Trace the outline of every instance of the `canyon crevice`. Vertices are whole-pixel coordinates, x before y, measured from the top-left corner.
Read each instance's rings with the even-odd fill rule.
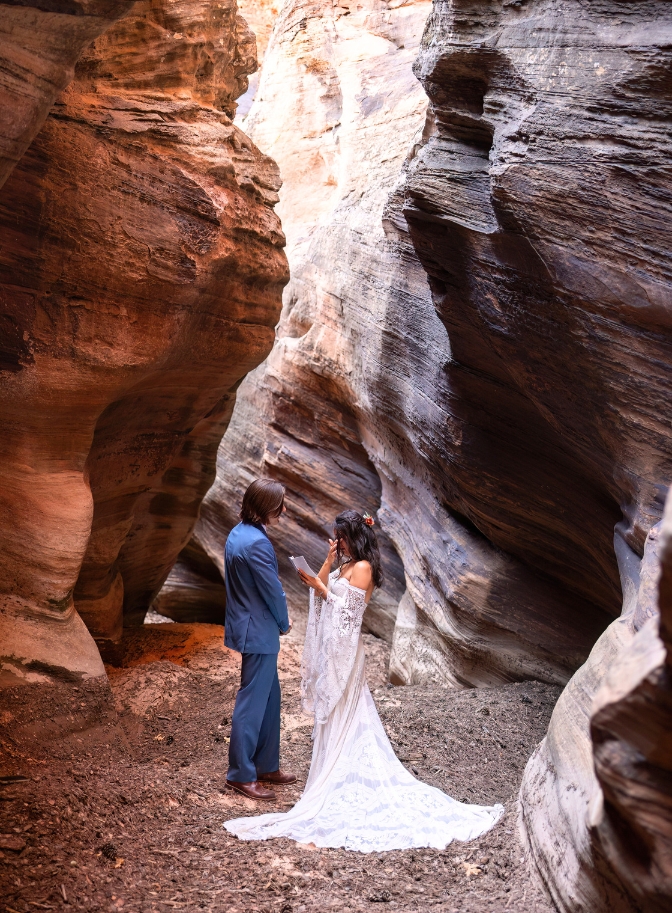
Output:
[[[284,480],[290,492],[289,528],[278,547],[319,561],[331,518],[344,504],[379,510],[390,581],[371,627],[389,637],[395,622],[392,674],[395,681],[441,680],[467,686],[530,677],[564,683],[621,607],[619,576],[611,539],[618,522],[622,541],[640,557],[647,530],[660,513],[670,459],[665,400],[669,391],[664,259],[623,271],[616,261],[633,235],[625,229],[619,246],[606,251],[604,239],[621,216],[605,197],[602,210],[581,184],[569,195],[566,172],[600,183],[603,155],[589,140],[568,143],[554,80],[574,80],[588,102],[612,77],[598,73],[572,32],[566,36],[566,76],[552,55],[542,66],[526,50],[542,13],[559,29],[570,13],[557,3],[500,8],[491,4],[435,4],[415,69],[431,101],[426,119],[423,94],[408,72],[428,9],[422,4],[329,9],[293,2],[282,9],[269,44],[257,97],[245,124],[254,140],[278,161],[284,182],[279,209],[287,237],[292,276],[272,358],[241,388],[236,416],[220,450],[218,479],[205,501],[195,538],[221,570],[223,542],[245,483],[265,471]],[[623,168],[609,164],[615,194],[631,177],[636,151],[628,149]],[[640,148],[666,148],[652,112]],[[294,130],[283,132],[287,92],[297,99]],[[652,245],[666,213],[664,206],[651,210]],[[298,608],[306,596],[290,575],[287,586]],[[576,211],[584,204],[585,238],[576,239]],[[625,88],[634,66],[649,66],[644,52],[630,62]],[[653,419],[639,404],[643,396],[661,413]],[[602,26],[584,15],[584,34]],[[614,148],[605,114],[605,150]],[[581,117],[571,108],[572,129],[580,131]],[[642,198],[654,197],[656,188],[643,184]],[[604,227],[588,244],[594,220]]]
[[[78,675],[102,675],[103,668],[91,635],[105,648],[118,641],[123,623],[140,623],[192,530],[202,498],[213,480],[216,449],[230,417],[237,384],[271,349],[287,272],[282,231],[273,210],[279,184],[278,168],[232,123],[236,98],[247,89],[247,74],[256,69],[255,40],[232,2],[142,2],[104,32],[80,57],[75,75],[3,187],[0,202],[0,282],[4,320],[12,331],[2,347],[2,477],[3,523],[1,633],[4,676],[36,681],[62,670]]]
[[[388,283],[431,320],[433,313],[424,275],[408,244],[404,251],[386,240],[381,221],[386,198],[398,175],[414,131],[422,127],[427,101],[411,70],[429,3],[416,3],[390,10],[372,2],[359,9],[298,2],[286,5],[278,16],[265,58],[258,94],[244,125],[256,143],[279,162],[284,182],[279,210],[287,237],[292,276],[274,350],[266,364],[242,383],[234,420],[219,451],[217,478],[203,505],[195,539],[221,571],[225,536],[236,520],[242,493],[253,477],[268,473],[280,479],[288,488],[288,512],[281,537],[275,537],[285,584],[298,626],[305,617],[306,590],[289,572],[288,554],[303,554],[312,562],[320,563],[332,519],[347,504],[374,513],[380,506],[382,485],[369,445],[362,440],[363,361],[380,341],[381,312]],[[373,599],[366,621],[368,628],[391,642],[397,605],[405,589],[403,569],[386,528],[381,537],[387,584]],[[293,131],[284,131],[286,96],[295,98]],[[353,296],[353,281],[364,283],[363,297]],[[182,564],[168,584],[183,574]],[[373,333],[370,349],[363,338]]]

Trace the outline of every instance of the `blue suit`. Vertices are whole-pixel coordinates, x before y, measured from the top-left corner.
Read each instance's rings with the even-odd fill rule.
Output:
[[[277,672],[277,655],[279,651],[279,634],[289,628],[286,598],[279,579],[277,559],[272,545],[261,525],[241,522],[231,530],[225,548],[226,617],[224,644],[242,654],[241,685],[237,695],[232,721],[227,779],[234,782],[250,782],[257,779],[257,774],[268,773],[279,769],[280,725],[280,687]]]

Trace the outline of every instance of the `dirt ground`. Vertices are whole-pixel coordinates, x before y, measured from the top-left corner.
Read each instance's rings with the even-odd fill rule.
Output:
[[[532,884],[517,836],[515,798],[526,761],[543,734],[560,689],[535,682],[459,692],[433,686],[392,687],[384,684],[388,652],[384,643],[366,634],[370,686],[397,755],[421,778],[461,800],[483,804],[506,802],[507,814],[489,834],[468,844],[454,843],[443,852],[429,849],[364,855],[342,850],[321,850],[284,839],[252,843],[241,842],[223,830],[222,823],[232,817],[288,808],[298,799],[309,767],[311,722],[299,709],[299,644],[284,642],[280,657],[283,704],[282,738],[283,766],[300,776],[296,786],[277,789],[277,803],[260,805],[225,790],[229,723],[237,688],[238,656],[223,649],[220,626],[156,624],[133,630],[124,637],[121,667],[109,667],[111,689],[64,680],[45,703],[42,687],[13,688],[0,711],[0,908],[11,913],[37,913],[41,910],[124,911],[131,913],[204,910],[216,913],[312,913],[316,911],[436,911],[440,913],[481,913],[510,910],[519,913],[551,913],[552,907]]]

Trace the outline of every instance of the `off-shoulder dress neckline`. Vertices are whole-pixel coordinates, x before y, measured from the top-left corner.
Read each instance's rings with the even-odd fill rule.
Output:
[[[358,587],[352,584],[349,579],[345,577],[340,575],[339,569],[334,570],[329,576],[336,575],[333,582],[340,581],[347,583],[350,588],[358,591],[366,595],[367,590],[364,588]]]

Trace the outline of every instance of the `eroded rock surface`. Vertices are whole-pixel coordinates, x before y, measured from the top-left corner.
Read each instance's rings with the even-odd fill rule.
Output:
[[[584,622],[618,611],[623,592],[623,614],[605,632],[560,699],[545,743],[529,764],[520,798],[523,820],[534,862],[560,910],[572,911],[664,910],[670,906],[669,684],[665,648],[655,633],[655,579],[663,494],[672,477],[670,258],[661,241],[670,234],[670,186],[663,164],[670,152],[669,18],[664,4],[530,2],[516,5],[438,2],[428,23],[416,69],[430,97],[431,135],[407,170],[404,211],[416,249],[428,273],[436,307],[451,340],[452,360],[447,367],[455,428],[450,483],[465,515],[497,546],[555,581],[555,589],[573,609],[582,598]],[[563,608],[555,617],[566,627],[569,620]],[[622,583],[615,585],[616,556]]]
[[[0,188],[42,126],[56,97],[73,77],[75,64],[84,48],[114,21],[132,8],[136,0],[73,0],[67,3],[32,0],[14,0],[0,4]]]
[[[668,498],[665,519],[660,529],[658,574],[649,570],[645,551],[639,604],[633,620],[635,635],[632,642],[610,669],[592,707],[591,734],[596,773],[603,799],[591,819],[593,844],[598,846],[635,906],[654,913],[664,913],[672,902],[672,500]],[[655,612],[656,594],[659,614]],[[609,897],[608,907],[615,909]],[[657,528],[649,534],[653,538]]]
[[[3,312],[18,327],[14,347],[5,355],[0,409],[3,423],[0,469],[3,522],[0,566],[2,654],[20,676],[33,661],[89,674],[103,674],[98,653],[79,616],[101,645],[119,638],[124,611],[128,622],[140,621],[191,532],[202,497],[212,481],[217,446],[230,417],[235,389],[244,375],[264,358],[272,346],[287,270],[279,222],[273,211],[279,184],[278,169],[232,122],[236,97],[246,90],[248,73],[255,69],[254,38],[231,2],[146,2],[105,32],[79,62],[75,79],[58,100],[43,128],[5,184],[0,201],[0,292]]]
[[[443,440],[451,461],[445,499],[496,546],[517,559],[537,581],[550,580],[561,602],[553,616],[586,643],[607,615],[620,612],[620,593],[612,544],[613,526],[625,516],[623,534],[626,545],[640,557],[647,531],[660,517],[663,491],[671,476],[669,256],[660,242],[669,233],[670,209],[663,172],[651,164],[670,154],[664,111],[669,86],[661,68],[665,4],[631,5],[542,2],[503,6],[482,2],[437,3],[428,23],[416,70],[430,98],[431,135],[408,168],[404,209],[416,249],[428,273],[438,314],[448,331],[453,356],[447,366],[449,433]],[[533,600],[543,615],[552,620],[540,599]]]
[[[531,854],[558,907],[570,911],[659,910],[669,907],[669,692],[665,637],[655,633],[655,581],[664,495],[672,476],[670,235],[669,30],[666,4],[544,0],[516,3],[435,2],[415,68],[431,102],[423,129],[412,141],[422,111],[391,106],[396,48],[375,64],[389,76],[361,92],[351,74],[360,74],[365,53],[338,64],[344,24],[329,19],[318,36],[316,7],[290,2],[279,16],[249,124],[257,142],[279,160],[285,181],[281,204],[293,266],[275,352],[241,388],[236,414],[220,449],[217,481],[205,503],[196,538],[217,562],[245,483],[265,472],[288,484],[291,510],[279,548],[319,557],[329,515],[345,504],[366,507],[379,499],[381,526],[403,564],[403,582],[389,596],[400,596],[390,670],[395,680],[479,685],[529,677],[564,683],[596,646],[559,701],[547,740],[529,765],[521,800]],[[281,126],[282,90],[296,85],[298,116],[290,144]],[[401,136],[410,149],[394,192],[386,163]],[[345,18],[365,48],[376,11],[362,23],[354,10]],[[384,142],[376,145],[366,128],[375,124]]]

